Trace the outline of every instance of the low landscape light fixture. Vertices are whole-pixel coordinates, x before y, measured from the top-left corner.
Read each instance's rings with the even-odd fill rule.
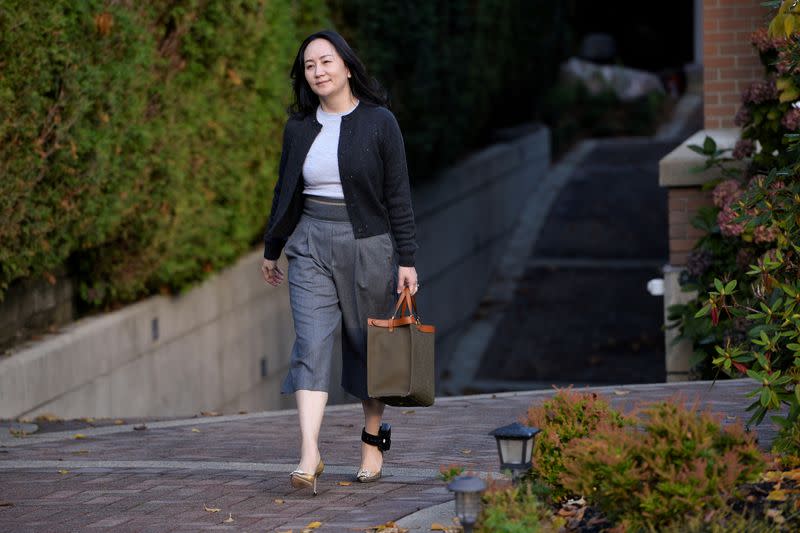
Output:
[[[481,497],[486,488],[485,482],[478,477],[468,476],[459,476],[450,483],[446,488],[455,493],[455,513],[464,529],[464,533],[471,533],[476,522],[481,509]]]
[[[517,422],[496,429],[489,433],[496,438],[502,471],[508,469],[512,471],[512,478],[515,482],[521,475],[532,467],[532,451],[535,436],[541,431],[537,428],[524,426]]]

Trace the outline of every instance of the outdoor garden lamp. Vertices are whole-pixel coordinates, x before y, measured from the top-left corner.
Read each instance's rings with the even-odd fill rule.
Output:
[[[489,434],[496,437],[501,466],[501,470],[511,469],[514,481],[523,473],[532,467],[532,452],[535,435],[541,431],[537,428],[524,426],[516,421],[515,423],[494,430]]]
[[[455,493],[455,513],[464,529],[464,533],[471,533],[473,526],[476,522],[481,509],[481,496],[486,487],[485,482],[478,477],[466,476],[460,476],[455,479],[446,487],[451,491]]]

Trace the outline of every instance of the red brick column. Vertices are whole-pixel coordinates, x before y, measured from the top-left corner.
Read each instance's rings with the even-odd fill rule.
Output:
[[[698,239],[705,235],[705,232],[694,227],[690,222],[701,206],[711,205],[711,191],[703,191],[698,187],[668,188],[669,251],[670,264],[674,266],[684,266],[689,253]]]
[[[703,0],[703,15],[704,123],[706,129],[727,128],[734,127],[733,119],[739,107],[741,93],[751,82],[763,78],[763,67],[754,48],[750,42],[750,36],[756,29],[767,26],[772,10],[761,6],[759,0]]]

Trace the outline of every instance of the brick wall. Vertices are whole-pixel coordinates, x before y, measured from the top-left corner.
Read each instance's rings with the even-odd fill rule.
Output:
[[[750,42],[750,36],[752,32],[768,23],[771,10],[761,6],[759,0],[703,0],[703,13],[704,123],[706,129],[734,127],[733,119],[739,107],[741,92],[753,81],[763,77],[763,68],[759,61],[757,54]]]
[[[690,222],[700,207],[711,204],[711,191],[703,191],[698,187],[668,188],[669,232],[669,242],[670,264],[674,266],[684,266],[688,255],[697,240],[706,233],[692,226]]]

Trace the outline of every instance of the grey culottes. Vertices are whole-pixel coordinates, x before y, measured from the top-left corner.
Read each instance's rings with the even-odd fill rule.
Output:
[[[288,280],[296,337],[292,352],[289,371],[280,391],[287,394],[299,390],[328,391],[336,329],[341,321],[342,358],[342,386],[348,393],[361,399],[368,399],[366,377],[367,318],[388,316],[396,301],[397,263],[393,242],[388,233],[360,239],[355,238],[345,205],[339,200],[306,196],[303,215],[283,250],[288,260]]]

